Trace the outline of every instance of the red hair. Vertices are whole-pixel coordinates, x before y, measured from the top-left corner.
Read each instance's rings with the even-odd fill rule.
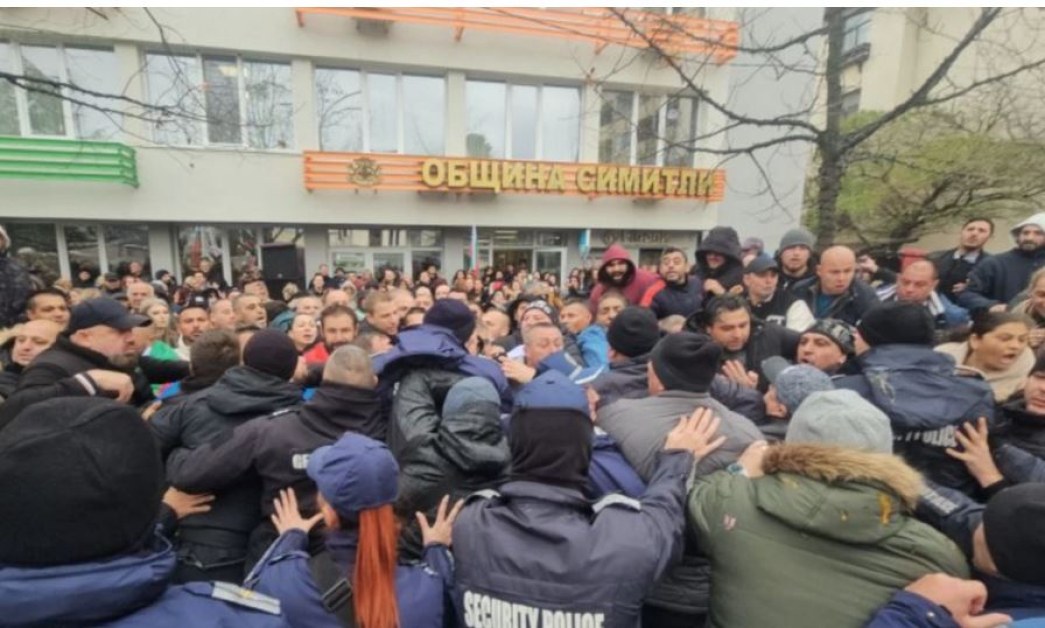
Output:
[[[356,622],[362,628],[397,628],[399,624],[395,582],[397,559],[397,524],[391,503],[376,508],[364,510],[359,513],[359,527],[358,546],[353,577],[355,593],[354,598]]]

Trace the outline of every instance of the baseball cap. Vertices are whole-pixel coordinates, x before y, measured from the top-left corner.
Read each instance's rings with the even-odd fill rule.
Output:
[[[750,261],[744,269],[744,273],[760,273],[769,270],[778,270],[779,268],[775,260],[771,257],[764,254],[760,254]]]
[[[315,482],[320,493],[338,514],[350,514],[392,503],[397,496],[399,466],[385,444],[356,433],[348,432],[333,444],[316,449],[309,457],[306,474]]]
[[[104,281],[108,282],[115,281],[119,281],[120,279],[119,274],[112,272],[106,272],[103,277]]]
[[[106,297],[100,297],[84,301],[72,308],[69,324],[66,330],[70,333],[80,330],[100,325],[104,325],[120,331],[126,331],[151,324],[151,320],[145,316],[129,313],[126,307],[114,299]]]
[[[209,302],[206,296],[202,294],[193,294],[186,300],[185,304],[181,307],[181,311],[193,308],[198,308],[209,312]]]

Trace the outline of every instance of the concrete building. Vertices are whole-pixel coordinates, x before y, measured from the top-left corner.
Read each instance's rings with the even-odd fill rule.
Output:
[[[181,275],[205,257],[213,259],[230,283],[252,265],[281,278],[306,280],[321,262],[354,270],[390,265],[414,272],[424,261],[437,261],[447,273],[463,267],[512,264],[564,274],[619,241],[642,263],[652,263],[667,244],[692,251],[701,232],[744,213],[738,207],[726,217],[717,209],[734,174],[683,144],[724,124],[720,116],[684,90],[677,74],[648,49],[648,43],[603,10],[509,9],[114,9],[0,8],[0,71],[27,78],[28,91],[0,81],[0,216],[18,249],[31,249],[38,264],[66,277],[85,264],[105,271],[131,259]],[[738,28],[731,9],[638,10],[627,14],[650,38],[698,66],[700,85],[721,101],[731,89],[731,49],[707,41],[737,42]],[[477,237],[478,261],[471,259],[473,226]],[[801,183],[792,216],[797,220]]]

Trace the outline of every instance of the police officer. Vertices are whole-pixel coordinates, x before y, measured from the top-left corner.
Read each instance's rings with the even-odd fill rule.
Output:
[[[682,550],[684,484],[697,458],[720,446],[722,438],[711,440],[720,422],[706,410],[698,410],[668,434],[658,466],[641,500],[611,494],[593,505],[583,497],[591,456],[593,426],[586,392],[559,372],[549,370],[519,391],[508,433],[512,457],[511,479],[497,492],[489,491],[471,497],[459,516],[453,534],[456,569],[455,597],[462,627],[522,625],[545,628],[560,626],[639,626],[641,601],[650,587]]]
[[[155,534],[155,524],[164,490],[162,464],[154,439],[136,411],[122,404],[102,398],[64,397],[31,405],[0,434],[0,548],[0,621],[6,626],[96,625],[159,628],[238,626],[274,628],[286,626],[278,601],[225,583],[199,582],[184,586],[170,585],[176,561],[170,542]]]
[[[453,576],[453,565],[448,549],[452,524],[463,502],[448,512],[448,498],[444,497],[433,526],[418,512],[425,548],[421,563],[407,565],[397,564],[396,548],[397,524],[392,505],[397,495],[398,464],[384,444],[349,431],[334,444],[317,449],[309,458],[307,472],[318,488],[319,513],[307,519],[301,515],[293,489],[283,491],[275,503],[273,521],[281,535],[245,581],[251,587],[282,600],[292,625],[319,628],[345,626],[423,628],[443,628],[444,594]],[[326,551],[311,558],[306,550],[308,531],[322,519],[327,526]]]

